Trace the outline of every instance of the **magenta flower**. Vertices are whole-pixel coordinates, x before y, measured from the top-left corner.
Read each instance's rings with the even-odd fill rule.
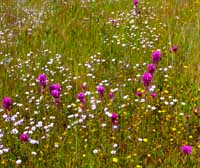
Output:
[[[112,92],[110,92],[109,95],[110,100],[113,100],[114,98],[114,93]]]
[[[60,91],[58,90],[53,90],[50,92],[51,96],[53,96],[55,98],[59,98],[60,96]]]
[[[172,46],[170,50],[172,52],[177,53],[178,49],[178,47],[176,46]]]
[[[87,84],[85,83],[82,84],[82,89],[85,90],[86,90],[87,86]]]
[[[145,72],[142,77],[142,82],[145,87],[149,86],[152,80],[152,76],[149,72]]]
[[[141,97],[142,96],[142,92],[138,91],[136,93],[137,96]]]
[[[46,75],[44,74],[40,74],[37,78],[37,80],[43,88],[44,87],[45,87],[47,83],[47,79],[48,80]]]
[[[85,94],[82,92],[80,92],[77,96],[77,97],[81,103],[84,103],[85,101]]]
[[[157,96],[158,95],[154,92],[152,93],[151,94],[151,95],[153,98]]]
[[[2,104],[3,108],[7,110],[11,110],[11,107],[13,103],[10,97],[5,97],[4,99],[3,97]]]
[[[160,50],[155,50],[154,52],[153,50],[151,57],[152,55],[152,60],[154,64],[156,64],[160,61],[161,57],[161,53]]]
[[[61,88],[60,84],[52,84],[49,88],[51,96],[53,96],[55,99],[55,104],[56,108],[61,102],[60,97],[61,92]]]
[[[181,147],[182,154],[183,152],[186,156],[187,155],[191,154],[192,150],[192,147],[188,145],[185,145]]]
[[[97,90],[100,96],[103,97],[104,96],[105,88],[104,87],[100,85],[100,86],[97,87]]]
[[[117,115],[114,111],[114,113],[112,113],[111,120],[114,125],[117,125],[118,113]]]
[[[28,141],[29,137],[28,134],[24,133],[23,132],[20,136],[20,140],[25,142]]]
[[[137,6],[139,1],[140,0],[133,0],[134,5]]]
[[[52,84],[49,88],[51,94],[52,89],[53,90],[61,91],[61,87],[60,84]]]
[[[154,73],[156,68],[154,64],[149,64],[147,67],[147,71],[152,74]]]

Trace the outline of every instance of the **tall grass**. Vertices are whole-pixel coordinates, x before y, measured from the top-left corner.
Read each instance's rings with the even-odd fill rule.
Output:
[[[13,100],[11,111],[2,106],[0,116],[0,143],[1,167],[81,167],[85,168],[92,167],[177,167],[199,167],[199,152],[200,148],[199,135],[199,116],[200,104],[199,100],[200,84],[199,77],[200,73],[199,64],[200,58],[199,54],[200,20],[200,4],[198,0],[190,2],[177,0],[164,1],[140,1],[138,6],[134,7],[132,1],[126,0],[99,0],[91,1],[87,0],[51,1],[41,0],[43,1],[1,1],[0,6],[0,89],[1,100],[8,95]],[[151,53],[158,48],[162,54],[162,59],[156,66],[156,71],[153,75],[153,79],[149,87],[143,85],[141,78],[147,69],[147,65],[152,62]],[[61,86],[60,103],[56,104],[59,98],[54,98],[49,91],[49,86],[58,82]],[[41,86],[36,79],[40,73],[46,74],[48,81],[44,93],[41,93]],[[187,156],[180,148],[185,145],[192,146],[192,152]],[[103,86],[106,90],[102,95],[97,91],[97,86]],[[28,141],[23,141],[20,137],[23,132],[29,136]],[[79,92],[84,92],[84,103],[77,96]],[[169,49],[174,45],[178,46],[178,52],[173,52]],[[117,117],[114,122],[112,116],[116,112]],[[110,92],[114,94],[114,98],[109,97]],[[86,88],[81,86],[86,83]]]

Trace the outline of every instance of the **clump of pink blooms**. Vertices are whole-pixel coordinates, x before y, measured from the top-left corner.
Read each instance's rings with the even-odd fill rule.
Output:
[[[170,50],[172,52],[177,53],[178,51],[178,47],[175,45],[171,47]]]
[[[28,134],[24,133],[23,132],[20,136],[20,140],[24,142],[28,141],[29,139],[29,138]]]
[[[152,61],[155,65],[156,64],[161,60],[161,51],[160,50],[157,50],[153,51],[151,55],[152,57]]]
[[[142,82],[145,87],[151,86],[150,85],[152,80],[152,76],[151,73],[147,72],[145,72],[142,77]]]
[[[192,150],[192,147],[188,145],[183,145],[181,148],[182,153],[186,155],[187,155],[191,154]]]
[[[3,108],[8,111],[10,111],[13,103],[12,99],[9,97],[5,97],[4,99],[3,97],[2,104]]]
[[[48,79],[47,76],[43,73],[44,74],[40,74],[37,78],[36,81],[39,82],[41,89],[41,93],[44,93],[45,92],[45,88],[47,84]]]
[[[61,103],[60,96],[61,92],[61,88],[60,84],[51,84],[53,85],[49,86],[49,90],[52,97],[54,97],[55,101],[55,106],[57,106]]]
[[[147,71],[143,74],[141,79],[143,84],[145,88],[145,93],[148,93],[146,92],[150,89],[149,88],[151,85],[155,71],[156,71],[156,66],[161,59],[161,51],[157,49],[158,50],[153,51],[151,55],[152,59],[152,63],[148,64],[147,69]],[[152,96],[152,97],[156,97],[156,96],[155,92]]]
[[[77,97],[78,99],[81,103],[81,107],[82,111],[85,111],[86,102],[85,93],[83,92],[79,92],[81,93],[78,93]]]
[[[134,6],[137,6],[139,1],[140,0],[133,0]]]
[[[97,86],[97,91],[100,96],[101,99],[103,99],[105,91],[105,89],[102,85],[98,85],[100,86]]]
[[[114,98],[114,94],[115,93],[111,92],[109,94],[110,101],[113,102]]]
[[[111,121],[113,125],[117,125],[118,121],[118,114],[114,112],[113,112],[111,117]]]

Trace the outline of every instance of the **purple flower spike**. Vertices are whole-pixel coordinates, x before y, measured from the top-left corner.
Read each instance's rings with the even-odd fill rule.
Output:
[[[177,53],[178,49],[178,47],[176,46],[172,46],[170,50],[172,52]]]
[[[155,50],[155,52],[154,50],[152,54],[151,57],[152,55],[152,60],[154,64],[156,64],[160,61],[161,57],[161,53],[160,50]]]
[[[11,110],[11,107],[13,103],[10,97],[5,97],[4,99],[3,97],[2,104],[3,108],[7,110]]]
[[[112,92],[109,93],[109,97],[112,101],[114,98],[114,93]]]
[[[44,87],[45,87],[47,83],[47,79],[48,80],[46,75],[44,74],[40,74],[37,78],[37,80],[43,88]]]
[[[140,0],[133,0],[134,5],[137,6],[139,1]]]
[[[80,92],[77,96],[77,97],[81,103],[84,103],[85,101],[85,94],[82,92]]]
[[[152,74],[154,73],[156,68],[154,64],[149,64],[147,67],[147,71]]]
[[[82,84],[82,89],[85,90],[87,89],[87,84],[85,83]]]
[[[140,97],[142,96],[142,92],[138,91],[137,90],[136,94],[139,98]]]
[[[105,88],[104,87],[100,85],[100,86],[97,87],[97,90],[100,96],[103,97],[105,90]]]
[[[50,96],[53,96],[55,98],[59,98],[60,96],[60,91],[58,90],[52,90],[50,94],[52,95]]]
[[[188,145],[185,145],[181,147],[181,151],[186,155],[187,155],[191,154],[192,150],[192,147]]]
[[[151,95],[153,98],[157,96],[157,95],[154,91]]]
[[[117,120],[118,116],[118,114],[116,114],[115,112],[111,114],[113,115],[111,116],[112,120]]]
[[[52,90],[56,90],[61,91],[61,87],[60,84],[53,84],[49,87],[50,93]]]
[[[152,80],[152,76],[149,72],[145,72],[142,77],[142,82],[145,87],[149,86]]]
[[[117,115],[114,111],[114,113],[112,113],[111,119],[113,124],[116,125],[117,125],[118,113]]]
[[[25,142],[28,141],[29,137],[28,134],[24,133],[23,132],[20,136],[20,140]]]

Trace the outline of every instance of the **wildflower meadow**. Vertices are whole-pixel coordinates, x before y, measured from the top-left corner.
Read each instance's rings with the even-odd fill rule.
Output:
[[[123,168],[200,168],[200,163],[200,33],[200,0],[194,0],[56,0],[0,0],[0,149],[0,168]]]

